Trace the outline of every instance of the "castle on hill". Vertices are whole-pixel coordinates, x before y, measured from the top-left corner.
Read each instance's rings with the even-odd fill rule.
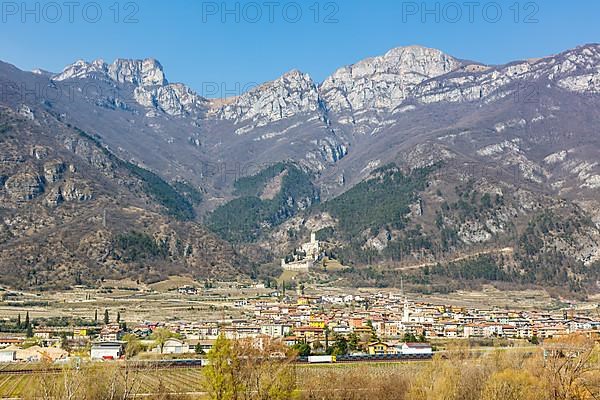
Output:
[[[294,250],[293,254],[285,258],[281,259],[281,267],[285,270],[291,271],[308,272],[321,257],[321,249],[320,242],[316,238],[316,233],[311,231],[310,242],[304,243],[298,248]]]

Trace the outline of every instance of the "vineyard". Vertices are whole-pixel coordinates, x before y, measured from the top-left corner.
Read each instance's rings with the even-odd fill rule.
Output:
[[[201,369],[197,368],[179,369],[161,370],[145,372],[141,375],[141,384],[140,393],[156,393],[160,385],[163,384],[167,392],[174,393],[195,393],[202,392],[202,376]]]
[[[157,389],[162,386],[167,392],[174,393],[197,393],[202,392],[201,383],[201,370],[197,368],[175,368],[177,369],[143,371],[137,372],[136,381],[137,394],[149,394],[157,392]],[[14,374],[10,373],[0,375],[0,398],[19,398],[23,396],[26,390],[36,384],[37,377],[33,374],[20,374],[16,371]],[[61,379],[61,374],[47,374],[43,375],[43,380],[55,379],[53,380]]]

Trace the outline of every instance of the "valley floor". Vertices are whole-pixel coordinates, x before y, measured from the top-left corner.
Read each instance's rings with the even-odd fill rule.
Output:
[[[113,316],[119,311],[122,319],[132,323],[148,321],[190,321],[209,320],[219,317],[236,318],[241,316],[241,309],[235,306],[236,302],[270,295],[276,290],[248,284],[222,282],[217,284],[212,288],[198,290],[198,294],[192,296],[179,293],[178,288],[188,285],[201,288],[205,283],[196,282],[189,278],[174,277],[169,280],[150,285],[139,285],[132,281],[107,282],[104,289],[76,289],[64,292],[30,292],[5,290],[3,300],[0,301],[0,317],[5,318],[14,318],[28,312],[32,318],[51,318],[60,317],[90,319],[98,309],[101,313],[107,308]],[[479,291],[462,291],[446,294],[407,294],[412,301],[482,309],[493,308],[520,310],[554,311],[567,307],[586,313],[594,313],[600,299],[600,295],[585,301],[574,302],[554,299],[544,290],[529,290],[509,291],[499,290],[490,285],[484,287]],[[395,294],[400,293],[400,289],[362,288],[342,288],[326,284],[307,287],[306,294],[312,296],[342,295]],[[294,276],[285,276],[290,281]]]

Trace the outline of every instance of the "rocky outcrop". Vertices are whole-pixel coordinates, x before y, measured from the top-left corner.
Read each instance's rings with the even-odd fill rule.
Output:
[[[182,116],[188,114],[197,114],[205,109],[207,101],[199,96],[185,85],[177,83],[178,84],[169,84],[165,86],[152,87],[150,88],[141,86],[136,88],[134,92],[134,99],[141,105],[148,108],[155,108],[160,110],[171,116]]]
[[[115,81],[123,83],[130,83],[139,86],[167,85],[167,81],[161,64],[156,59],[134,60],[130,60],[118,59],[108,67],[108,75]]]
[[[71,136],[67,136],[63,138],[63,144],[67,150],[83,158],[95,168],[101,171],[107,175],[111,176],[116,166],[107,154],[97,147],[92,144],[87,140]]]
[[[315,140],[311,143],[314,149],[306,153],[305,157],[305,164],[312,170],[320,171],[326,169],[327,164],[332,164],[337,162],[348,154],[348,145],[341,142],[338,137],[328,136],[322,139]]]
[[[66,201],[86,201],[92,199],[92,193],[91,189],[87,186],[83,184],[68,180],[65,184],[61,186],[60,191],[62,198]]]
[[[5,183],[7,191],[11,198],[16,201],[28,201],[32,200],[40,195],[44,192],[44,185],[43,178],[35,172],[20,172],[8,178]]]
[[[91,200],[92,198],[92,190],[89,185],[81,181],[70,178],[67,178],[64,182],[49,189],[45,199],[45,204],[50,207],[56,207],[62,203],[75,201],[79,202]],[[58,176],[61,178],[65,168],[64,163],[58,165],[60,172]],[[53,183],[58,181],[58,178],[51,181],[48,180],[48,174],[46,171],[47,176],[45,181]],[[54,169],[52,173],[54,175],[49,175],[52,179],[56,177],[56,169]]]
[[[299,71],[293,70],[274,81],[265,84],[239,96],[216,113],[221,118],[235,121],[237,123],[248,121],[260,126],[273,122],[303,114],[323,113],[317,88],[310,76]]]
[[[36,158],[37,160],[41,160],[47,157],[48,155],[48,148],[43,146],[36,145],[31,147],[30,154],[31,156]]]
[[[64,162],[60,160],[56,160],[45,163],[43,168],[44,170],[44,178],[47,183],[54,183],[60,180],[62,176],[66,169],[66,166]]]

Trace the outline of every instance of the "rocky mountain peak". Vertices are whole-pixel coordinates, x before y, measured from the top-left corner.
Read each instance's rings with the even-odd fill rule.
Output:
[[[389,50],[386,54],[375,59],[380,63],[376,63],[398,73],[418,73],[430,78],[444,74],[459,68],[462,64],[457,60],[439,50],[414,45],[412,46],[400,47]]]
[[[568,50],[560,54],[567,57],[581,57],[591,61],[595,61],[597,62],[600,58],[600,43],[591,43],[589,44],[582,45],[570,50]]]
[[[461,67],[462,63],[454,58],[438,50],[417,46],[410,46],[396,48],[388,51],[385,55],[366,59],[354,64],[339,69],[322,83],[321,87],[322,95],[330,110],[340,113],[348,112],[352,114],[369,109],[392,109],[398,106],[408,97],[410,92],[415,86],[428,79],[448,73]]]
[[[80,59],[64,68],[62,72],[54,76],[53,79],[57,81],[61,81],[69,79],[84,79],[88,78],[97,79],[106,79],[107,77],[108,68],[106,64],[103,60],[99,59],[92,62],[88,62],[82,59]]]
[[[168,83],[164,73],[162,65],[156,60],[151,58],[141,60],[117,59],[114,63],[109,66],[109,76],[114,80],[121,83],[130,83],[139,86],[163,86]]]
[[[100,58],[91,62],[80,60],[64,68],[60,74],[54,76],[54,80],[61,81],[69,79],[83,79],[88,78],[110,80],[119,83],[123,83],[132,84],[136,86],[165,86],[168,82],[164,73],[162,65],[155,59],[148,58],[143,60],[117,59],[110,65]]]
[[[535,59],[514,62],[504,65],[467,71],[463,74],[449,74],[424,82],[414,89],[412,95],[418,102],[425,103],[478,101],[491,102],[504,97],[514,95],[516,91],[523,88],[523,83],[532,90],[528,93],[529,97],[536,96],[540,88],[547,84],[542,85],[537,82],[543,79],[560,88],[571,92],[591,94],[600,93],[600,45],[592,44],[572,49],[556,55]]]
[[[149,110],[145,115],[154,116],[164,113],[171,116],[182,116],[192,114],[196,115],[205,111],[205,99],[197,95],[193,90],[181,83],[172,84],[167,81],[162,65],[156,59],[148,58],[143,60],[123,59],[117,59],[110,65],[100,59],[90,62],[79,60],[65,68],[62,73],[54,76],[53,80],[60,81],[71,79],[98,79],[114,84],[131,85],[133,98],[140,105]]]
[[[297,69],[292,69],[282,75],[279,79],[273,82],[287,82],[289,83],[294,82],[298,82],[302,81],[314,86],[314,83],[312,79],[309,74],[304,73]]]
[[[590,44],[547,57],[513,62],[505,65],[491,66],[461,61],[438,50],[416,45],[391,49],[382,55],[365,59],[337,70],[318,86],[309,75],[294,69],[274,80],[263,84],[235,97],[213,101],[202,98],[182,84],[168,84],[161,63],[151,58],[141,60],[117,59],[110,65],[100,59],[90,62],[80,60],[68,66],[52,79],[59,80],[82,78],[103,80],[112,85],[121,84],[131,89],[136,102],[146,108],[148,116],[159,116],[163,112],[172,116],[192,115],[233,121],[240,126],[235,131],[245,133],[273,122],[310,114],[309,120],[316,118],[352,126],[355,132],[372,133],[384,122],[390,112],[415,108],[413,104],[452,103],[471,101],[491,102],[513,94],[519,87],[519,82],[545,80],[560,88],[573,92],[591,94],[600,93],[600,44]]]

